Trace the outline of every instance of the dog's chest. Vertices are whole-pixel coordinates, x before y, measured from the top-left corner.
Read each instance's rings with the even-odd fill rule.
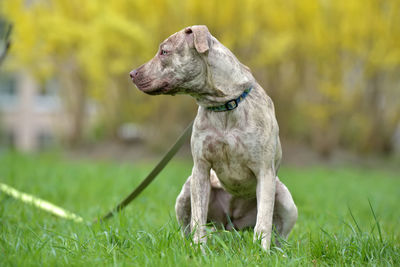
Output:
[[[203,157],[210,163],[212,168],[216,173],[218,178],[226,190],[235,195],[245,196],[249,196],[254,194],[256,183],[256,179],[249,167],[249,163],[252,157],[250,151],[252,151],[252,144],[251,139],[248,134],[242,132],[237,130],[232,130],[228,132],[224,132],[215,130],[205,135],[201,145]]]
[[[207,134],[204,138],[202,142],[202,152],[205,158],[209,161],[214,163],[220,161],[228,162],[240,160],[241,161],[248,160],[248,153],[246,153],[245,145],[242,134],[241,134],[236,131],[224,132],[215,130]]]

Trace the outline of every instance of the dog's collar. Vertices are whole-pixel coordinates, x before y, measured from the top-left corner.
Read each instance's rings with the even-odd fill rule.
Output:
[[[214,111],[216,112],[229,111],[234,109],[237,108],[238,104],[249,94],[252,89],[252,87],[248,87],[250,88],[244,90],[242,94],[237,98],[229,101],[224,104],[219,106],[207,107],[208,110]]]

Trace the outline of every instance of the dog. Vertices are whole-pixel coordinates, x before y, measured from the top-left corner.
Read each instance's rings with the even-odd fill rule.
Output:
[[[184,233],[193,233],[193,242],[202,244],[206,242],[206,223],[210,222],[228,229],[243,229],[249,227],[254,228],[254,240],[261,240],[262,247],[269,252],[273,225],[280,238],[286,239],[298,217],[297,208],[289,191],[277,176],[282,156],[278,124],[276,120],[273,102],[253,76],[249,68],[241,63],[230,51],[211,35],[207,27],[203,25],[196,25],[184,29],[172,35],[159,45],[159,49],[155,57],[140,67],[130,72],[130,77],[139,90],[151,95],[167,94],[165,95],[186,94],[193,96],[199,106],[193,126],[191,141],[191,148],[194,164],[191,175],[185,183],[176,201],[175,207],[177,219]]]

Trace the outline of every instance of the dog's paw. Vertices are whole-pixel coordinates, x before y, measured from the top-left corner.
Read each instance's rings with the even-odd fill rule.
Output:
[[[258,231],[256,226],[254,233],[253,242],[259,242],[261,239],[261,245],[264,250],[268,253],[270,252],[271,236],[264,232]]]

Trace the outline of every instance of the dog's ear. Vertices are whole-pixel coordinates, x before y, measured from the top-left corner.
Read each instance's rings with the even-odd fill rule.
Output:
[[[188,27],[185,30],[185,34],[189,35],[193,34],[193,40],[195,49],[200,53],[204,53],[209,50],[209,44],[210,34],[208,29],[207,26],[203,25],[198,25],[194,26]]]

